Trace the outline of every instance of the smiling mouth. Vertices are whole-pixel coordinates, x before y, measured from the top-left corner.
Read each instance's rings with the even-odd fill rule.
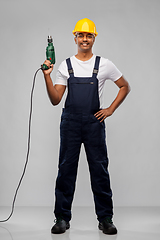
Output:
[[[88,46],[90,44],[86,43],[82,43],[81,45],[84,46]]]

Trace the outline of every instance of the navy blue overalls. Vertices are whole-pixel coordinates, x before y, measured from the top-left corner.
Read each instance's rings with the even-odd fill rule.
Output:
[[[83,142],[89,167],[92,191],[93,191],[95,206],[95,210],[97,215],[97,219],[101,222],[108,216],[112,217],[113,213],[112,198],[112,192],[110,186],[110,182],[108,170],[108,161],[106,144],[105,139],[105,123],[98,120],[94,115],[100,108],[98,89],[98,82],[97,75],[99,67],[100,57],[97,56],[94,67],[92,77],[74,77],[74,71],[73,71],[70,59],[66,60],[70,77],[67,82],[68,86],[68,93],[61,118],[60,131],[61,142],[60,146],[59,167],[58,176],[57,176],[55,193],[56,197],[55,207],[54,211],[56,218],[62,217],[65,221],[69,222],[71,219],[71,207],[75,189],[75,185],[77,173],[78,163],[81,145]]]

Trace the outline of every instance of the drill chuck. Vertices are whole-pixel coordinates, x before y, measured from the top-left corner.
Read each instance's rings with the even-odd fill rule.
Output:
[[[48,43],[52,43],[53,41],[52,36],[48,36]]]

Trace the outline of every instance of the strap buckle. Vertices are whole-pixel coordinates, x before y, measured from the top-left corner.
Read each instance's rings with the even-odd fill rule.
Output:
[[[69,74],[73,74],[74,73],[73,69],[70,69],[68,70]]]
[[[93,72],[94,74],[98,74],[98,69],[94,69]]]

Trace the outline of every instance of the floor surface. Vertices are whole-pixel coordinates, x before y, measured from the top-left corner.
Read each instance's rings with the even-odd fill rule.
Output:
[[[63,234],[58,235],[54,235],[50,233],[50,229],[54,223],[54,216],[52,213],[52,208],[48,207],[16,207],[13,215],[9,221],[5,223],[0,223],[0,240],[68,240],[135,240],[160,240],[160,207],[153,207],[149,208],[145,207],[139,208],[141,207],[118,207],[114,209],[115,214],[113,220],[118,230],[118,234],[114,236],[109,236],[102,233],[98,228],[98,223],[94,211],[94,207],[73,207],[73,217],[71,222],[71,228]],[[10,208],[4,208],[0,207],[0,220],[7,218],[7,213],[9,216]]]

